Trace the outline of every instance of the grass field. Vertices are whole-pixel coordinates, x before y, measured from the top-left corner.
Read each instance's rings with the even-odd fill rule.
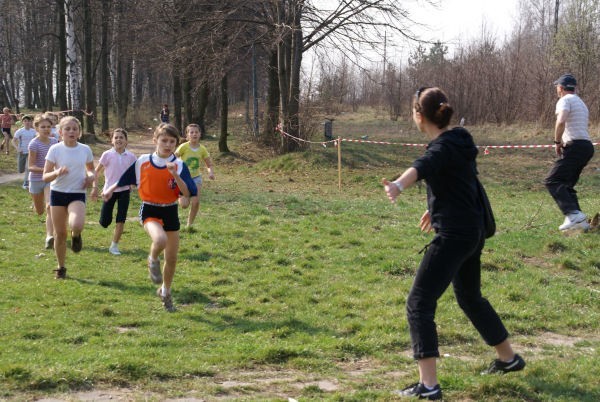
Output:
[[[48,397],[64,400],[99,399],[102,394],[121,400],[159,400],[183,398],[190,400],[335,401],[400,400],[390,392],[419,378],[411,353],[404,303],[423,247],[432,236],[418,232],[418,220],[425,207],[425,190],[418,187],[406,191],[396,205],[390,205],[379,183],[381,178],[397,175],[422,152],[422,148],[342,143],[343,187],[338,191],[337,149],[314,144],[307,152],[268,158],[240,134],[230,136],[231,155],[218,155],[215,141],[206,141],[215,161],[217,181],[205,185],[196,233],[183,232],[173,291],[178,313],[164,313],[144,266],[150,242],[135,219],[140,201],[133,197],[119,258],[108,253],[112,229],[102,229],[97,222],[100,204],[89,202],[81,254],[67,253],[68,280],[54,281],[55,256],[43,248],[44,234],[41,219],[32,213],[28,196],[18,182],[0,186],[0,252],[2,264],[0,308],[0,400],[31,400]],[[563,234],[556,229],[563,219],[541,182],[552,162],[551,150],[495,150],[479,157],[480,173],[496,212],[499,233],[487,242],[483,256],[483,290],[505,322],[517,350],[529,363],[523,372],[502,376],[479,376],[494,356],[459,309],[450,290],[441,298],[436,319],[440,338],[439,377],[447,400],[478,401],[600,401],[600,279],[599,232]],[[425,142],[409,125],[347,114],[334,122],[335,136],[402,142]],[[513,127],[472,129],[478,144],[549,143],[542,133],[517,131]],[[588,213],[600,212],[600,180],[597,156],[584,173],[578,187],[582,208]],[[0,169],[7,173],[14,161],[1,154]]]

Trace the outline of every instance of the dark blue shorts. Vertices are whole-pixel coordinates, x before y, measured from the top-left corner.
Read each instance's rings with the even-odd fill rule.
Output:
[[[84,204],[86,201],[86,193],[67,193],[51,190],[50,195],[50,206],[57,206],[68,207],[69,204],[75,201],[82,201]]]
[[[180,227],[180,223],[178,215],[178,204],[166,206],[159,206],[142,203],[139,214],[142,224],[144,224],[149,221],[155,221],[160,223],[165,231],[179,231]]]

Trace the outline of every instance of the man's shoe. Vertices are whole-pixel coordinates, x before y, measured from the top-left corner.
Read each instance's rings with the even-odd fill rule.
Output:
[[[82,239],[81,234],[77,236],[72,236],[71,243],[71,248],[73,252],[77,253],[81,251],[82,249]]]
[[[65,279],[66,277],[66,273],[67,269],[65,267],[61,267],[59,268],[54,270],[55,274],[55,279]]]
[[[148,260],[148,268],[149,276],[152,282],[156,284],[161,284],[163,280],[160,265],[160,259],[154,260],[153,261],[149,255]]]
[[[48,236],[45,241],[45,249],[53,249],[54,247],[54,237],[50,236]]]
[[[504,362],[496,358],[487,369],[481,373],[482,375],[499,373],[502,374],[510,372],[519,371],[523,369],[526,365],[525,361],[521,357],[520,355],[516,354],[511,362]]]
[[[167,312],[174,312],[177,310],[176,309],[173,304],[171,293],[170,293],[165,296],[162,295],[162,287],[159,287],[156,292],[157,296],[161,299],[163,306]]]
[[[565,219],[562,225],[559,226],[559,230],[563,231],[573,229],[579,229],[588,230],[590,227],[587,221],[587,217],[584,213],[580,211],[576,211],[576,212],[566,215]]]
[[[394,394],[402,396],[413,397],[420,399],[433,400],[442,400],[442,392],[441,388],[438,383],[433,389],[429,390],[424,384],[420,383],[415,383],[401,390],[394,391]]]
[[[114,245],[109,247],[109,252],[114,255],[121,255],[121,252],[119,250],[117,245]]]

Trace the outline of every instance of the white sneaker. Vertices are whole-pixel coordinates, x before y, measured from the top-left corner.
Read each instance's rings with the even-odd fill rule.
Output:
[[[114,255],[121,255],[121,252],[119,250],[117,245],[112,246],[112,244],[109,248],[109,252]]]
[[[573,229],[579,229],[588,230],[591,226],[588,224],[586,215],[580,211],[575,212],[567,215],[562,225],[559,226],[559,230],[563,231]]]

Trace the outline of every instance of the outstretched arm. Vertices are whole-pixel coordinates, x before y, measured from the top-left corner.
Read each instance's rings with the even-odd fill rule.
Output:
[[[392,203],[396,201],[396,199],[403,190],[408,188],[414,184],[418,178],[418,172],[414,167],[410,167],[397,179],[391,182],[384,178],[382,179],[382,183],[384,187],[386,194]]]

